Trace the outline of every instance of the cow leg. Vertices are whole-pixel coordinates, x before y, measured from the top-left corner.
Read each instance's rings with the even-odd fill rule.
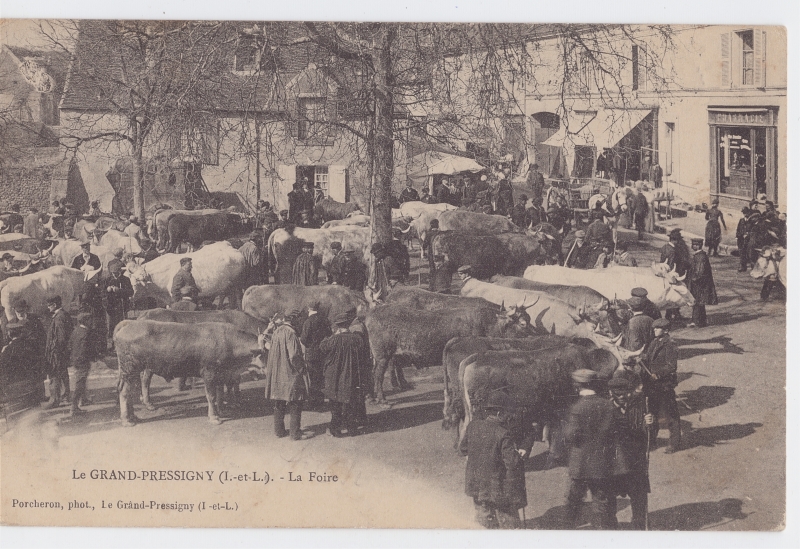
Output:
[[[376,399],[379,404],[384,404],[387,402],[383,390],[383,384],[384,376],[386,372],[389,359],[385,357],[376,357],[373,371],[374,385],[374,394]]]
[[[149,369],[145,369],[141,374],[142,403],[143,403],[147,410],[152,411],[156,410],[156,407],[151,403],[150,398],[150,386],[152,379],[153,375],[153,371]]]
[[[219,392],[222,387],[217,376],[212,372],[206,371],[203,372],[203,377],[206,396],[208,404],[208,413],[209,421],[216,426],[222,423],[219,417],[219,404],[221,400]]]
[[[128,376],[123,376],[121,380],[121,385],[119,393],[120,405],[120,417],[122,425],[126,427],[131,427],[135,425],[138,419],[133,412],[133,405],[131,401],[131,378]]]

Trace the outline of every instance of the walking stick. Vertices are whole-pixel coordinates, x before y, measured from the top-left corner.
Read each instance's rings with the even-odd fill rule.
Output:
[[[647,428],[647,443],[646,466],[646,475],[649,484],[649,467],[650,447],[651,429],[649,425]],[[645,531],[649,531],[649,501],[646,500],[645,505]],[[649,415],[649,397],[645,397],[645,413]]]

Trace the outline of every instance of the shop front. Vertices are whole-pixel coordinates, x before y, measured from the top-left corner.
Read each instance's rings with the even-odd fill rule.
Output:
[[[708,107],[711,149],[710,154],[711,172],[710,196],[719,198],[721,206],[739,209],[760,194],[765,194],[768,200],[778,203],[777,159],[777,133],[778,107],[752,108]]]

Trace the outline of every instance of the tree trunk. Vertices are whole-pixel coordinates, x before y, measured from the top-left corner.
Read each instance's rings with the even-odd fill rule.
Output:
[[[143,145],[139,137],[138,124],[135,120],[131,122],[133,138],[133,164],[132,168],[133,188],[133,200],[134,216],[138,218],[142,227],[146,227],[144,196],[144,189],[142,169]]]
[[[372,165],[374,174],[372,224],[374,241],[384,243],[391,241],[391,201],[392,181],[394,164],[393,159],[393,103],[392,48],[398,32],[394,24],[382,24],[375,45],[375,54],[373,58],[374,72],[374,137]]]

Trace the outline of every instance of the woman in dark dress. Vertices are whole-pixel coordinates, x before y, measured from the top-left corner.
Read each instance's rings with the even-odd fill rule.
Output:
[[[719,200],[714,198],[711,208],[706,212],[705,217],[707,221],[705,232],[705,238],[709,256],[718,257],[718,249],[721,239],[721,231],[720,222],[727,232],[723,214],[718,210]]]

